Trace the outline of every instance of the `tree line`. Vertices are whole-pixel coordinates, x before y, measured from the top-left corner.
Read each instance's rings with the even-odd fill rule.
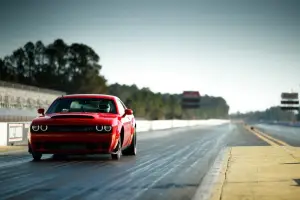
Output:
[[[242,119],[246,121],[252,121],[256,122],[261,121],[293,121],[299,119],[299,115],[294,114],[294,113],[281,110],[282,109],[278,106],[274,107],[271,107],[263,111],[259,111],[243,113],[236,113],[231,115],[230,118],[233,119]]]
[[[116,83],[108,86],[106,78],[100,74],[102,67],[99,63],[100,57],[92,48],[87,45],[79,43],[66,44],[62,39],[57,39],[52,43],[45,45],[42,41],[32,42],[28,42],[23,46],[14,51],[0,60],[0,80],[15,83],[23,84],[43,88],[63,91],[69,94],[74,93],[102,93],[115,95],[124,101],[127,106],[133,109],[136,116],[147,119],[176,119],[194,118],[198,119],[219,118],[228,118],[229,107],[226,102],[222,97],[203,96],[201,102],[202,105],[200,109],[188,110],[182,110],[180,104],[181,94],[168,94],[154,93],[148,88],[139,88],[135,85],[123,85]]]

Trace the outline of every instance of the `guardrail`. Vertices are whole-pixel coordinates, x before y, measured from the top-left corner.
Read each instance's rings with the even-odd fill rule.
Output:
[[[221,125],[229,122],[229,120],[209,119],[211,120],[158,120],[154,121],[142,120],[137,120],[136,124],[138,132],[144,132],[156,130],[161,130],[165,129],[185,127],[194,126],[212,126]],[[31,122],[22,121],[24,122],[0,122],[0,146],[21,145],[27,144],[27,135],[29,127]]]

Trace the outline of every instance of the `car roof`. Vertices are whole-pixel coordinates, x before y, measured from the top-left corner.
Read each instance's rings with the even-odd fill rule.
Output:
[[[71,94],[67,95],[64,95],[58,98],[101,98],[108,99],[112,100],[117,99],[119,98],[113,95],[99,94]]]

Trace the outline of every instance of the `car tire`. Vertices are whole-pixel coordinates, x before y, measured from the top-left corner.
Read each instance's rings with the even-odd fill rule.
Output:
[[[136,128],[133,135],[133,138],[129,147],[122,151],[124,152],[121,152],[125,155],[134,155],[134,157],[137,153],[136,140]]]
[[[40,161],[42,157],[42,154],[37,152],[32,152],[32,156],[34,161]]]
[[[114,151],[111,155],[111,158],[114,160],[119,160],[121,157],[122,152],[121,147],[121,138],[119,138],[117,148],[116,146],[115,153]]]

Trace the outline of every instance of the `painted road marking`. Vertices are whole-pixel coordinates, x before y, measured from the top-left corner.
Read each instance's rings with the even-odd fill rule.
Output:
[[[227,170],[229,166],[229,162],[231,158],[231,154],[232,148],[229,148],[227,152],[225,152],[225,158],[222,165],[222,170],[219,176],[218,181],[214,186],[213,188],[213,192],[210,198],[210,200],[220,200],[221,195],[222,196],[224,184],[226,179],[227,179],[227,175],[228,171]]]
[[[280,140],[270,136],[270,135],[267,134],[253,127],[251,130],[251,127],[247,126],[244,127],[250,132],[254,134],[258,137],[266,142],[272,146],[282,146],[280,145],[284,146],[291,147],[290,145]]]
[[[262,135],[263,136],[274,142],[280,144],[278,145],[286,146],[290,147],[290,145],[283,141],[275,138],[261,131],[256,128],[252,129],[254,130],[249,129],[251,130],[248,129],[249,131],[253,133],[254,132],[255,132]]]
[[[214,200],[218,200],[221,195],[223,185],[226,175],[227,164],[229,159],[231,148],[227,148],[221,150],[209,171],[208,172],[203,179],[192,200],[209,200],[213,198]]]
[[[270,135],[267,134],[259,130],[255,129],[257,132],[271,140],[272,140],[284,146],[289,146],[290,148],[290,145],[286,143],[285,142],[270,136]]]
[[[272,146],[278,146],[278,144],[277,144],[271,140],[268,139],[263,136],[255,131],[251,130],[251,128],[247,126],[245,126],[246,130],[247,130],[251,133],[255,135],[260,138],[260,139],[264,141]]]

